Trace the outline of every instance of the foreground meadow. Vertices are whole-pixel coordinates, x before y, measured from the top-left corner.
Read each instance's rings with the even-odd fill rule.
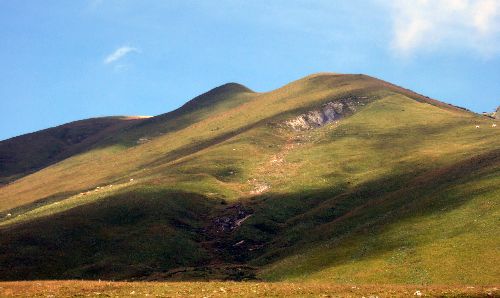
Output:
[[[0,283],[0,297],[7,297],[498,297],[500,293],[497,287],[478,286],[437,286],[381,285],[339,285],[320,283],[288,283],[242,282],[118,282],[96,281],[69,281],[34,281],[4,282]]]

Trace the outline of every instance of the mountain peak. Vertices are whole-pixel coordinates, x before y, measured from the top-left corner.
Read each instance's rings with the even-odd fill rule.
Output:
[[[233,82],[229,82],[229,83],[224,84],[212,89],[206,93],[228,93],[226,92],[235,93],[244,93],[251,92],[253,93],[254,91],[247,87],[241,84]]]
[[[319,73],[315,73],[308,75],[305,77],[303,78],[308,79],[317,77],[326,76],[337,76],[342,75],[344,74],[333,72],[317,72]]]
[[[209,105],[219,101],[229,99],[242,94],[249,93],[255,93],[255,92],[243,85],[234,82],[230,82],[214,88],[192,99],[182,106],[182,108],[198,108]]]

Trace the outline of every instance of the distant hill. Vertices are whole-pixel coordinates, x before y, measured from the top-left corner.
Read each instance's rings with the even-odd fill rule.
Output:
[[[191,100],[177,110],[146,119],[102,118],[80,121],[0,142],[0,178],[10,183],[0,186],[0,280],[46,279],[225,280],[322,281],[349,284],[410,284],[491,285],[500,283],[499,258],[500,136],[498,121],[427,97],[369,76],[322,73],[305,77],[270,92],[258,93],[234,82],[220,86]]]

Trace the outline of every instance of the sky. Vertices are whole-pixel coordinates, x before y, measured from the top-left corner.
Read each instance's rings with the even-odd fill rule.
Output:
[[[157,115],[173,110],[195,96],[228,82],[238,82],[258,92],[270,91],[292,81],[316,72],[361,73],[377,77],[434,98],[479,112],[492,111],[500,104],[500,0],[252,0],[167,0],[0,0],[0,140],[81,119],[114,115]]]

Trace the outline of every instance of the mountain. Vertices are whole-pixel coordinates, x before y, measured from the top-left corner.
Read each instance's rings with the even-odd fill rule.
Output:
[[[321,73],[303,78],[270,92],[258,93],[236,83],[223,85],[193,99],[175,111],[149,118],[124,121],[121,117],[82,121],[84,129],[75,129],[73,124],[0,142],[1,178],[10,182],[0,187],[0,279],[118,279],[139,280],[258,279],[276,281],[304,280],[342,283],[461,284],[499,284],[498,260],[500,207],[496,198],[500,197],[500,134],[496,120],[418,94],[398,86],[368,76]],[[28,140],[37,140],[37,147],[27,148]]]

